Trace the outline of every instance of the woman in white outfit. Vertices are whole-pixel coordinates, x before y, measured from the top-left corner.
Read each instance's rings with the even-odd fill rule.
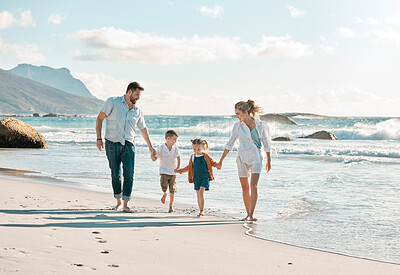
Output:
[[[261,111],[261,107],[257,105],[251,99],[246,102],[242,101],[235,104],[235,110],[236,116],[239,120],[233,127],[230,138],[226,145],[225,149],[217,167],[220,169],[225,158],[232,149],[237,139],[239,140],[239,146],[237,152],[237,160],[236,158],[239,179],[242,187],[242,191],[243,199],[247,214],[243,221],[258,221],[254,216],[254,212],[258,198],[258,183],[262,167],[263,158],[260,152],[263,146],[267,157],[265,168],[268,173],[271,168],[271,159],[270,155],[271,139],[269,128],[267,124],[256,118]],[[249,177],[251,173],[250,184],[249,186]]]

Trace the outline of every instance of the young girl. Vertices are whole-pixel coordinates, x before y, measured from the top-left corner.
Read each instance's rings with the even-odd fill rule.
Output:
[[[217,162],[215,161],[206,153],[208,151],[208,145],[207,141],[197,138],[198,139],[191,140],[194,154],[192,154],[189,161],[189,165],[184,168],[176,170],[181,174],[187,172],[188,172],[188,179],[189,183],[194,183],[194,188],[197,193],[197,198],[199,207],[199,211],[198,217],[204,216],[204,191],[209,189],[210,181],[214,179],[212,167],[217,167]],[[204,148],[207,151],[203,152]]]

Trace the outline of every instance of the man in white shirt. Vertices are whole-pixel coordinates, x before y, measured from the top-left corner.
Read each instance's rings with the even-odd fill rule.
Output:
[[[152,146],[142,111],[136,106],[136,102],[140,99],[141,93],[144,89],[137,82],[133,82],[128,85],[125,96],[108,98],[101,110],[96,120],[97,148],[101,151],[103,144],[101,133],[103,120],[106,119],[105,140],[105,145],[106,153],[111,171],[112,185],[115,199],[117,200],[117,204],[114,210],[119,210],[121,209],[125,212],[132,212],[128,205],[130,199],[133,186],[135,151],[135,145],[136,126],[145,140],[152,154],[156,153]],[[123,175],[124,179],[122,189],[121,186],[121,162],[123,167]]]

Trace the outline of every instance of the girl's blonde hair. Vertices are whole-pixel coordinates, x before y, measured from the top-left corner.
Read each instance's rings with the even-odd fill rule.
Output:
[[[197,139],[192,139],[191,141],[193,146],[194,145],[203,145],[203,149],[204,148],[206,153],[208,152],[209,146],[207,141],[199,138],[195,138]]]
[[[262,108],[253,101],[254,100],[249,99],[247,102],[243,101],[237,102],[235,105],[235,109],[237,109],[243,112],[244,113],[248,113],[254,117],[259,117],[259,114],[262,113]]]

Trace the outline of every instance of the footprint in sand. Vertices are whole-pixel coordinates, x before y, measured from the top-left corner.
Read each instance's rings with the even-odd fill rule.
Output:
[[[106,250],[104,250],[99,253],[105,254],[109,254],[110,252]]]
[[[97,231],[93,231],[92,234],[101,234],[101,233]]]
[[[78,267],[83,267],[85,265],[78,263],[74,263],[76,264],[72,264]]]
[[[102,240],[102,239],[97,242],[99,243],[107,243],[107,241],[106,240]]]
[[[115,264],[112,264],[108,265],[108,267],[119,267],[119,265]]]

